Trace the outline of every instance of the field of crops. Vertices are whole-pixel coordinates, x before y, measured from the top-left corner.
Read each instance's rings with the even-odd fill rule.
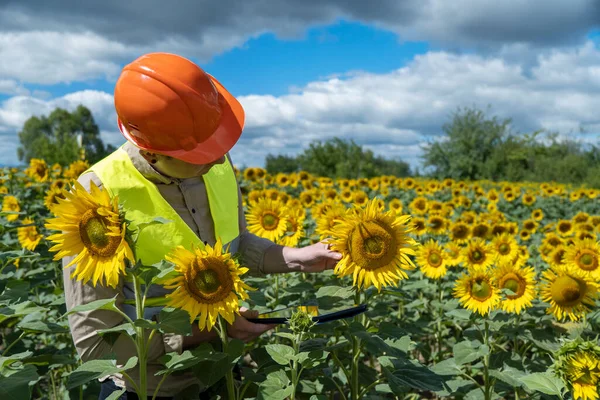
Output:
[[[297,313],[291,323],[247,344],[232,339],[223,348],[206,345],[193,351],[163,355],[163,377],[189,369],[213,392],[234,398],[283,399],[434,399],[598,399],[597,387],[600,374],[599,315],[597,305],[600,250],[600,191],[551,183],[471,182],[390,177],[350,180],[313,177],[307,173],[269,175],[257,167],[237,172],[244,197],[249,230],[282,244],[299,248],[327,238],[344,256],[335,270],[318,273],[295,273],[257,277],[241,274],[248,297],[239,304],[261,312],[289,306],[318,304],[323,310],[366,303],[369,311],[356,317],[312,326],[305,313]],[[91,399],[98,397],[99,384],[96,379],[107,374],[135,370],[145,360],[143,355],[121,366],[109,359],[82,364],[76,354],[69,331],[63,292],[62,267],[49,236],[58,232],[47,225],[70,184],[88,166],[82,160],[65,169],[33,159],[29,168],[0,170],[1,215],[0,220],[0,398]],[[168,307],[159,323],[139,319],[102,335],[109,341],[117,334],[129,334],[142,349],[145,331],[181,333],[191,330],[186,312]],[[172,262],[126,269],[136,284],[156,283],[174,271]],[[113,298],[86,307],[115,310]],[[200,320],[218,328],[223,319],[199,314]],[[229,386],[232,364],[236,364],[234,388]]]

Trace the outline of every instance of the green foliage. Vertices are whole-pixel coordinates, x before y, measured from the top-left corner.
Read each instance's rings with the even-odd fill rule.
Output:
[[[450,178],[460,180],[524,181],[533,182],[553,181],[562,183],[585,184],[590,187],[600,187],[600,148],[596,146],[585,147],[582,143],[572,139],[560,139],[557,133],[537,131],[529,134],[520,134],[509,131],[510,119],[499,120],[496,116],[490,118],[482,110],[466,108],[457,110],[453,115],[451,121],[443,126],[444,135],[442,140],[431,142],[424,146],[423,165],[431,168],[430,175],[438,179]]]
[[[311,143],[307,149],[296,157],[268,155],[266,159],[266,170],[272,174],[281,172],[286,173],[303,170],[315,175],[332,178],[342,178],[353,179],[365,177],[369,178],[383,175],[406,176],[410,175],[410,168],[408,164],[400,160],[392,160],[377,156],[371,151],[364,149],[353,141],[344,140],[337,137],[324,142],[318,141]]]
[[[100,136],[99,129],[95,122],[90,110],[83,105],[79,105],[76,110],[72,112],[59,108],[55,109],[49,116],[33,116],[26,121],[19,135],[21,145],[17,151],[19,160],[27,163],[33,158],[43,159],[49,164],[57,163],[65,166],[81,158],[77,136],[81,134],[81,144],[85,152],[86,159],[93,164],[116,149],[111,145],[105,146]]]

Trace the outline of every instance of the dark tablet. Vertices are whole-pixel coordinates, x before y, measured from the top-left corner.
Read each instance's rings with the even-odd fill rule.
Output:
[[[321,313],[318,308],[318,306],[306,306],[290,307],[261,314],[256,318],[248,318],[248,321],[255,323],[274,324],[287,323],[287,321],[291,316],[293,311],[303,308],[309,313],[313,315],[313,321],[319,324],[340,319],[353,317],[368,310],[366,304],[362,304],[357,306],[344,309]]]

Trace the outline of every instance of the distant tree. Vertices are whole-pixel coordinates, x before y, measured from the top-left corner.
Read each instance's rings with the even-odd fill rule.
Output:
[[[500,121],[496,117],[488,118],[482,110],[472,108],[460,109],[453,114],[451,122],[444,124],[442,129],[445,134],[443,139],[425,145],[423,155],[424,166],[433,168],[432,174],[437,177],[472,180],[486,178],[490,171],[486,171],[486,164],[503,141],[509,134],[510,118]]]
[[[271,174],[282,173],[290,173],[299,171],[299,164],[297,158],[295,157],[283,155],[273,155],[269,154],[266,158],[265,163],[265,168],[267,172]]]
[[[336,137],[324,142],[318,141],[311,143],[307,149],[297,157],[300,168],[314,175],[335,178],[349,178],[372,177],[387,174],[396,174],[400,176],[408,175],[410,170],[408,164],[402,161],[385,159],[381,157],[376,157],[372,151],[364,149],[352,140],[344,140]]]
[[[77,137],[81,135],[81,145],[85,151],[86,159],[91,163],[98,161],[116,149],[111,145],[105,146],[100,136],[99,128],[95,122],[90,110],[83,105],[79,105],[72,113],[58,107],[48,116],[32,117],[27,120],[18,135],[21,145],[16,152],[20,161],[29,162],[31,158],[40,158],[51,164],[56,163],[66,165],[78,159],[80,150]]]

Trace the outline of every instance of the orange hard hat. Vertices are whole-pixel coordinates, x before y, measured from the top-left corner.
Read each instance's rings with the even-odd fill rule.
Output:
[[[243,107],[219,82],[190,60],[174,54],[166,53],[149,53],[138,58],[124,67],[115,87],[114,99],[119,129],[127,139],[142,149],[166,155],[194,164],[207,164],[219,159],[231,149],[241,136],[245,118]]]

